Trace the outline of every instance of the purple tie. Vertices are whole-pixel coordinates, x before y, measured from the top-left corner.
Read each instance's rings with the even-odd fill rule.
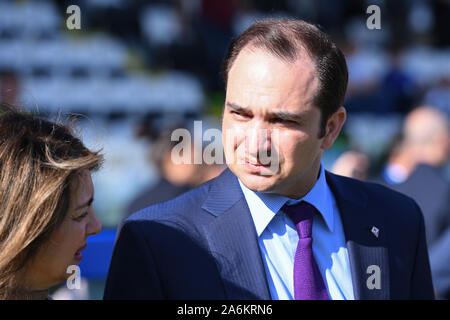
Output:
[[[329,300],[328,293],[312,252],[312,229],[313,217],[316,211],[315,207],[304,201],[302,201],[298,204],[290,206],[284,205],[282,209],[295,224],[299,237],[299,241],[296,250],[294,262],[294,296],[295,300]]]

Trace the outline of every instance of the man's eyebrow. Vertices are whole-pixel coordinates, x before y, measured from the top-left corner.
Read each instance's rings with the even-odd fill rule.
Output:
[[[267,117],[270,118],[276,118],[284,120],[304,121],[306,116],[305,114],[291,113],[292,112],[282,111],[271,111],[267,113]],[[227,102],[226,104],[227,106],[235,111],[247,113],[251,113],[251,110],[247,108],[243,107],[231,102]]]
[[[83,208],[88,207],[92,204],[94,199],[93,198],[92,196],[86,203],[79,206],[74,210],[79,210]]]
[[[235,111],[249,113],[251,112],[251,110],[247,108],[243,107],[240,106],[236,104],[231,102],[227,102],[226,104],[227,106]]]
[[[268,117],[271,118],[276,118],[284,120],[291,120],[300,121],[304,121],[305,117],[305,115],[303,114],[294,113],[283,111],[273,111],[268,113]]]

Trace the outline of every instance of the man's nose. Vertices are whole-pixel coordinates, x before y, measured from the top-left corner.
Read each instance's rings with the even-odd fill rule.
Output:
[[[270,130],[268,127],[261,123],[257,123],[248,129],[246,137],[246,146],[247,154],[250,156],[251,160],[259,160],[261,152],[266,152],[266,153],[270,152],[271,145]]]

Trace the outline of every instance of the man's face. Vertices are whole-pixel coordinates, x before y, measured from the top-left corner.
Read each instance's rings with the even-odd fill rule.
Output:
[[[252,49],[244,48],[237,57],[229,71],[222,126],[222,135],[225,154],[229,168],[249,189],[260,192],[270,192],[296,198],[305,195],[316,181],[322,154],[322,139],[318,139],[321,111],[311,103],[319,84],[315,72],[315,66],[309,57],[302,57],[293,63],[286,62],[260,49]],[[272,162],[265,165],[260,157],[265,154],[269,154]]]

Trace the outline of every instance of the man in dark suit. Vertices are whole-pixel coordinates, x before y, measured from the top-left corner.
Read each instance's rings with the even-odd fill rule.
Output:
[[[114,251],[104,295],[105,299],[434,299],[423,220],[420,209],[412,199],[381,186],[338,176],[325,171],[321,163],[322,153],[334,143],[346,119],[343,103],[348,79],[347,68],[343,54],[326,35],[313,25],[298,20],[272,19],[256,23],[233,41],[224,60],[223,73],[226,85],[226,97],[222,122],[222,137],[228,168],[218,177],[172,200],[144,209],[128,218],[122,226]]]
[[[433,245],[450,225],[450,186],[445,174],[444,168],[449,159],[450,143],[449,122],[446,114],[431,106],[421,106],[416,108],[408,114],[403,125],[402,136],[399,142],[394,147],[378,181],[383,184],[414,199],[422,210],[424,217],[428,249]]]
[[[384,177],[386,180],[381,182],[390,188],[412,198],[417,202],[423,213],[424,217],[428,249],[442,236],[446,229],[450,227],[450,186],[447,180],[445,179],[443,170],[438,167],[434,167],[427,164],[418,164],[407,178],[407,179],[399,183],[393,183],[388,177],[386,171]]]

